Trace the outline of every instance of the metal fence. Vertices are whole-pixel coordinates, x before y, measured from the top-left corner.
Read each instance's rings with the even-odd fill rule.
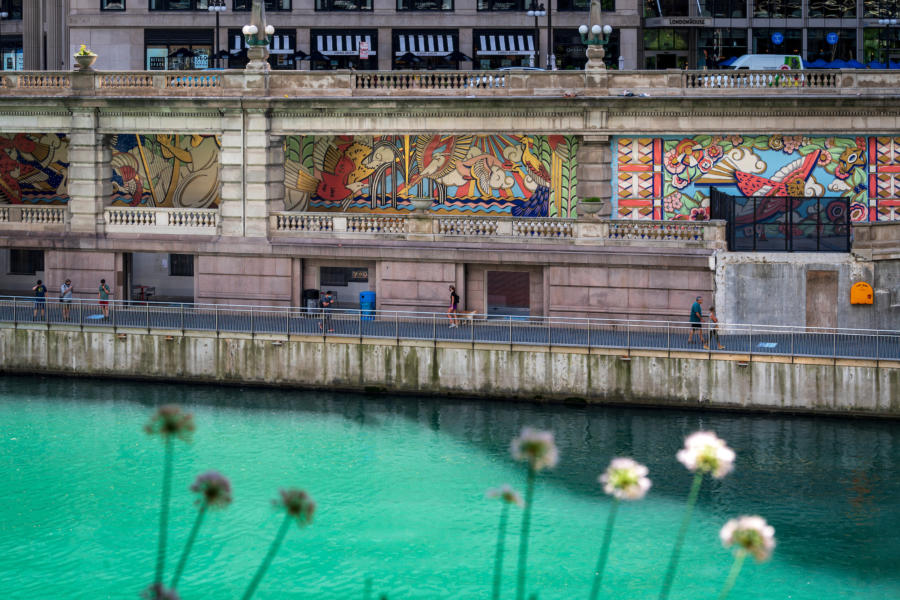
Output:
[[[370,310],[336,310],[208,304],[111,301],[104,307],[96,300],[74,300],[68,304],[48,297],[42,304],[31,297],[0,296],[0,321],[17,325],[43,324],[57,326],[104,328],[114,330],[203,331],[221,333],[323,336],[326,340],[331,337],[376,338],[520,345],[621,349],[625,350],[704,351],[711,333],[708,322],[697,330],[688,322],[550,317],[503,317],[465,314],[457,317],[458,326],[452,327],[447,313]],[[720,323],[716,331],[718,343],[709,344],[709,352],[886,360],[900,360],[900,331],[812,328]],[[692,328],[695,334],[689,344],[688,339]]]

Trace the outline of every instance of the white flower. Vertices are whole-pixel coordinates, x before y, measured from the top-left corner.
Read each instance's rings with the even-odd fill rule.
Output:
[[[492,488],[487,491],[487,496],[490,498],[499,498],[504,502],[508,504],[515,504],[521,507],[525,505],[520,495],[512,488],[508,485],[504,485],[498,488]]]
[[[555,467],[558,461],[558,451],[555,444],[553,434],[548,431],[542,431],[527,427],[522,429],[519,437],[513,439],[511,445],[511,454],[516,461],[527,461],[532,469],[536,471]]]
[[[692,434],[685,439],[685,447],[677,452],[677,460],[691,471],[699,471],[712,474],[715,478],[720,479],[733,470],[735,457],[734,451],[728,447],[724,441],[719,438],[712,432],[699,431]]]
[[[761,516],[742,516],[736,519],[729,520],[720,531],[720,538],[724,547],[728,548],[734,545],[750,553],[760,562],[767,560],[771,555],[776,544],[774,536],[774,528],[768,524]]]
[[[620,500],[638,500],[643,498],[651,486],[651,480],[646,477],[648,473],[647,467],[629,458],[614,458],[605,472],[597,480],[604,484],[604,492]]]

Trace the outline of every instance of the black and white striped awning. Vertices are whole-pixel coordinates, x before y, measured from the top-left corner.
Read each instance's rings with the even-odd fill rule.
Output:
[[[371,36],[365,35],[317,35],[314,42],[316,50],[327,56],[359,56],[359,50],[360,42],[364,42],[368,44],[369,49],[368,54],[373,57],[376,53],[371,42]]]
[[[502,35],[479,35],[477,41],[476,55],[483,56],[503,56],[516,55],[527,56],[534,55],[536,51],[533,36],[529,34],[506,34]]]
[[[453,35],[398,35],[398,45],[395,49],[395,55],[401,56],[407,53],[411,53],[417,56],[446,56],[455,50]]]
[[[294,54],[291,41],[291,36],[287,35],[274,35],[270,37],[269,50],[270,54]],[[235,54],[246,48],[244,37],[241,35],[234,35],[234,43],[230,53]]]

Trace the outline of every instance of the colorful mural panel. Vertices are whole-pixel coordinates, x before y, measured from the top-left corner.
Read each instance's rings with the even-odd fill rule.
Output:
[[[64,134],[30,133],[0,135],[0,204],[65,204],[68,200],[67,182],[68,158],[68,140]]]
[[[389,136],[288,136],[285,142],[285,161],[286,209],[301,211],[375,212],[394,213],[414,210],[414,200],[431,200],[431,211],[438,214],[504,214],[518,216],[575,217],[577,201],[576,153],[578,140],[573,136],[487,135],[431,135]]]
[[[788,136],[776,134],[760,136],[727,135],[723,136],[698,135],[687,137],[614,137],[614,215],[619,218],[668,220],[709,218],[709,188],[714,187],[730,195],[749,196],[840,197],[848,200],[853,221],[900,220],[900,137],[806,136]]]
[[[112,137],[112,168],[113,206],[175,207],[180,208],[213,208],[219,205],[219,140],[214,135],[145,135],[123,134]]]

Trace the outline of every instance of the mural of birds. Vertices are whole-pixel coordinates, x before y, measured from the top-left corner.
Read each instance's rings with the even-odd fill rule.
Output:
[[[532,151],[534,144],[533,138],[527,137],[521,145],[521,161],[524,166],[526,176],[526,180],[530,180],[535,186],[534,193],[527,199],[515,201],[511,209],[511,215],[521,217],[545,217],[549,216],[550,192],[550,174],[543,163]]]

